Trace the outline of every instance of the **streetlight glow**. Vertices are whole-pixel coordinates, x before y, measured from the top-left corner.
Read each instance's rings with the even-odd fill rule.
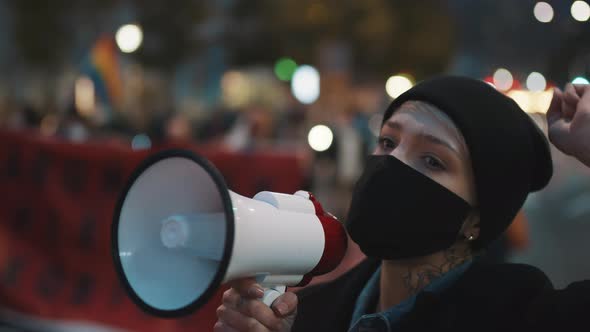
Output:
[[[401,75],[395,75],[390,77],[386,82],[385,88],[388,95],[392,98],[396,98],[408,90],[413,87],[413,82],[407,76]]]
[[[333,140],[333,135],[332,130],[328,127],[324,125],[317,125],[312,127],[308,135],[308,143],[312,149],[318,152],[326,151],[332,144]]]
[[[532,72],[527,78],[526,83],[527,88],[531,91],[535,92],[544,91],[546,88],[546,80],[544,76],[540,73],[536,72]]]
[[[574,2],[573,3],[571,7],[571,14],[574,19],[578,21],[583,22],[587,21],[590,17],[590,5],[584,1],[579,0]]]
[[[141,29],[138,25],[134,24],[128,24],[119,28],[115,35],[115,39],[118,46],[122,52],[127,53],[131,53],[135,51],[140,47],[143,40],[143,33]]]
[[[513,84],[513,77],[509,70],[502,68],[498,68],[500,69],[496,70],[493,76],[493,83],[496,88],[502,91],[506,91],[510,90]]]
[[[318,71],[314,67],[307,65],[302,65],[297,68],[292,76],[291,85],[291,89],[293,94],[297,100],[304,104],[312,104],[319,98],[320,92],[320,76]]]
[[[539,2],[535,5],[534,10],[534,15],[536,19],[540,22],[545,23],[551,22],[553,18],[554,14],[553,8],[552,7],[549,3],[545,2]]]

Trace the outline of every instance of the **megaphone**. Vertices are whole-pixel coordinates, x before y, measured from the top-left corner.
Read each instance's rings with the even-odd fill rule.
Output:
[[[229,191],[223,178],[215,167],[204,158],[184,150],[167,150],[148,157],[135,171],[128,182],[117,204],[112,225],[111,249],[117,274],[129,296],[137,305],[149,313],[161,317],[177,317],[192,313],[210,300],[222,283],[244,277],[255,277],[266,289],[263,301],[269,305],[285,290],[285,286],[303,286],[314,276],[329,272],[339,264],[346,251],[347,237],[342,225],[331,215],[325,212],[315,198],[309,192],[299,191],[292,195],[272,192],[260,192],[251,199]]]

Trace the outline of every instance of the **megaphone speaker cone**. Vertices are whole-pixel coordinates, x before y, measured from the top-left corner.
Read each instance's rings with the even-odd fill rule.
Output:
[[[189,314],[207,302],[221,285],[229,263],[234,241],[234,217],[229,192],[221,175],[208,161],[188,151],[178,150],[169,150],[154,155],[143,162],[130,179],[117,204],[113,222],[111,243],[114,263],[123,285],[134,302],[148,313],[162,317],[175,317]]]

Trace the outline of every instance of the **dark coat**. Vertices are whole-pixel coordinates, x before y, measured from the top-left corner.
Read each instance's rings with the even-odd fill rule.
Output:
[[[402,317],[402,331],[590,331],[590,281],[577,282],[562,290],[555,290],[546,275],[537,268],[522,264],[486,264],[475,261],[451,287],[439,294],[424,292],[420,293],[411,312]],[[299,299],[298,314],[292,331],[302,331],[342,332],[348,330],[356,299],[370,277],[379,265],[379,260],[367,259],[350,271],[333,281],[301,290],[298,294]]]

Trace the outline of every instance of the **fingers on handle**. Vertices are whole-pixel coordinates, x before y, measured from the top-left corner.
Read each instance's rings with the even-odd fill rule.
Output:
[[[229,307],[236,308],[241,300],[241,296],[240,295],[235,289],[231,288],[230,288],[223,293],[222,299],[222,303],[227,306]]]
[[[262,287],[258,284],[254,278],[244,278],[242,279],[238,279],[232,282],[230,286],[238,292],[242,297],[254,299],[262,298],[264,295],[264,291]]]
[[[229,324],[229,326],[240,329],[246,324],[255,324],[248,319],[253,319],[265,328],[272,330],[279,330],[284,323],[285,318],[295,316],[298,302],[297,296],[293,292],[288,292],[282,295],[275,300],[270,308],[260,300],[248,298],[242,296],[234,289],[232,288],[224,292],[222,300],[223,305],[218,308],[217,313],[222,323]],[[243,318],[236,317],[238,312]]]
[[[239,332],[239,331],[219,321],[214,325],[214,332]]]
[[[223,305],[217,309],[216,313],[219,320],[220,325],[225,325],[234,329],[238,331],[261,332],[266,332],[269,330],[262,325],[263,324],[254,318],[247,316],[236,310]]]
[[[248,317],[253,318],[259,322],[267,328],[273,331],[279,330],[283,323],[283,317],[276,315],[274,311],[260,300],[256,300],[248,299],[243,302],[237,309],[240,313]]]
[[[280,317],[284,317],[292,315],[296,313],[298,303],[298,299],[295,293],[291,292],[287,292],[278,297],[273,303],[271,307],[275,314]]]

